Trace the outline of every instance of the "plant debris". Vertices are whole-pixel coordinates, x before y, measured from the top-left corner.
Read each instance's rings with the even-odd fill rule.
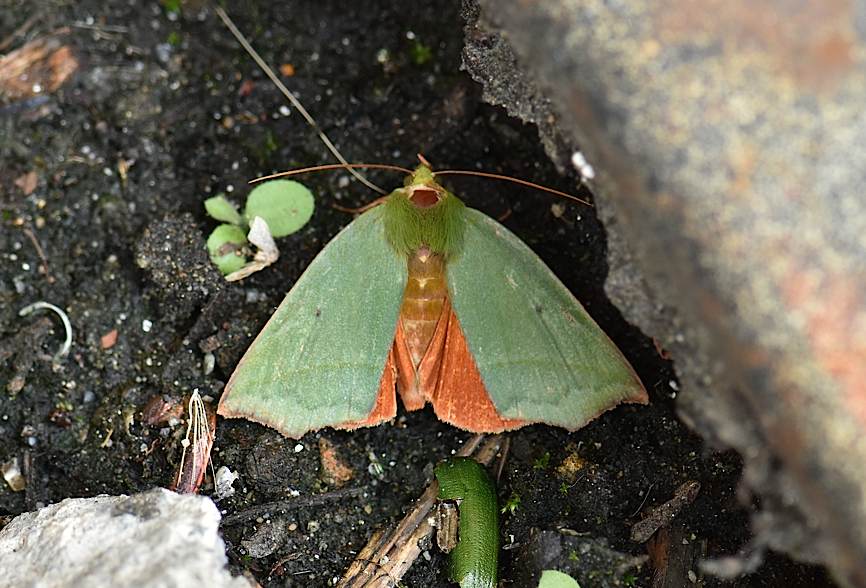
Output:
[[[701,485],[696,481],[688,481],[675,490],[673,498],[663,504],[653,508],[637,523],[631,528],[631,540],[638,543],[644,543],[660,528],[669,524],[684,507],[692,503],[698,495]]]

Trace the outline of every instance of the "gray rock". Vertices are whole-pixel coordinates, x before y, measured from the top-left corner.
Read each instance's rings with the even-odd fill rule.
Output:
[[[100,496],[92,498],[68,499],[33,512],[19,515],[0,532],[0,583],[7,586],[99,588],[110,586],[162,587],[199,586],[237,588],[250,588],[250,583],[242,577],[232,577],[227,569],[224,544],[218,533],[220,514],[211,500],[200,496],[180,495],[164,489],[155,489],[144,493],[131,496]]]

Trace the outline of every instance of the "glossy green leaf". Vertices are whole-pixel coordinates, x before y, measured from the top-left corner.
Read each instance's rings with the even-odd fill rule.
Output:
[[[449,263],[447,273],[452,304],[485,385],[497,410],[502,416],[555,425],[574,431],[619,402],[646,402],[646,393],[637,376],[620,352],[555,275],[524,243],[502,225],[479,211],[467,208],[463,253]]]
[[[224,416],[244,417],[268,425],[291,437],[299,437],[308,431],[362,419],[371,411],[394,337],[401,298],[406,281],[406,261],[395,254],[385,242],[380,207],[360,216],[333,239],[313,261],[291,290],[245,354],[227,385],[218,410]]]
[[[463,588],[495,588],[497,579],[499,540],[498,504],[494,485],[485,468],[471,458],[455,457],[438,465],[434,471],[439,484],[439,499],[459,500],[459,540],[456,547],[449,553],[450,577]]]
[[[247,243],[245,232],[237,226],[229,224],[221,224],[215,228],[208,238],[207,245],[211,260],[220,270],[223,274],[227,275],[238,270],[246,264],[247,260],[243,253],[243,249]]]
[[[573,578],[567,574],[554,570],[543,570],[538,587],[539,588],[580,588],[578,582]]]
[[[292,234],[304,226],[311,218],[314,208],[314,198],[311,192],[302,184],[289,180],[273,180],[257,185],[249,194],[244,212],[245,217],[248,223],[256,216],[262,217],[267,223],[273,236],[277,238]]]
[[[220,221],[236,225],[240,225],[243,220],[235,205],[228,200],[221,194],[205,200],[204,204],[207,214],[213,218]]]

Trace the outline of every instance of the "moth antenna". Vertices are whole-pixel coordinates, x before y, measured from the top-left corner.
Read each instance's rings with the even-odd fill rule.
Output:
[[[217,6],[214,10],[239,43],[273,83],[303,117],[318,135],[321,141],[349,173],[362,183],[371,189],[381,194],[388,194],[385,190],[371,182],[362,175],[353,169],[302,104],[285,86],[268,65],[260,56],[237,27],[222,7]]]
[[[445,170],[433,172],[433,176],[450,175],[459,175],[474,176],[507,181],[543,191],[592,207],[592,204],[584,200],[570,194],[525,180],[520,179],[509,176],[498,174],[485,172],[464,170]]]
[[[353,214],[360,214],[384,203],[388,197],[382,196],[369,203],[359,207],[346,207],[336,204],[331,204],[331,207],[341,212]]]
[[[297,169],[285,171],[253,179],[248,183],[255,183],[276,178],[296,175],[309,172],[333,170],[338,169],[346,169],[351,171],[355,168],[376,169],[382,169],[396,171],[409,175],[413,173],[411,170],[399,166],[386,164],[348,163],[343,164],[326,164]],[[386,194],[383,190],[379,192]]]

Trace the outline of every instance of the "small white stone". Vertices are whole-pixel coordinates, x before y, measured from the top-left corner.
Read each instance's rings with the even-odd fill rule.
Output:
[[[591,164],[590,165],[581,151],[575,151],[572,156],[572,164],[584,180],[593,180],[595,177],[595,171]]]
[[[148,319],[144,319],[143,321],[142,319],[142,329],[145,333],[150,332],[153,326],[153,322],[152,321]]]
[[[215,357],[212,352],[204,353],[202,364],[202,371],[204,375],[210,375],[213,371],[215,367]]]
[[[218,500],[229,497],[234,495],[235,491],[232,484],[239,478],[239,474],[237,472],[233,472],[226,466],[222,466],[216,471],[215,478],[215,496]]]
[[[299,453],[305,449],[304,445],[300,443],[299,443],[295,445],[294,450],[295,453]]]

